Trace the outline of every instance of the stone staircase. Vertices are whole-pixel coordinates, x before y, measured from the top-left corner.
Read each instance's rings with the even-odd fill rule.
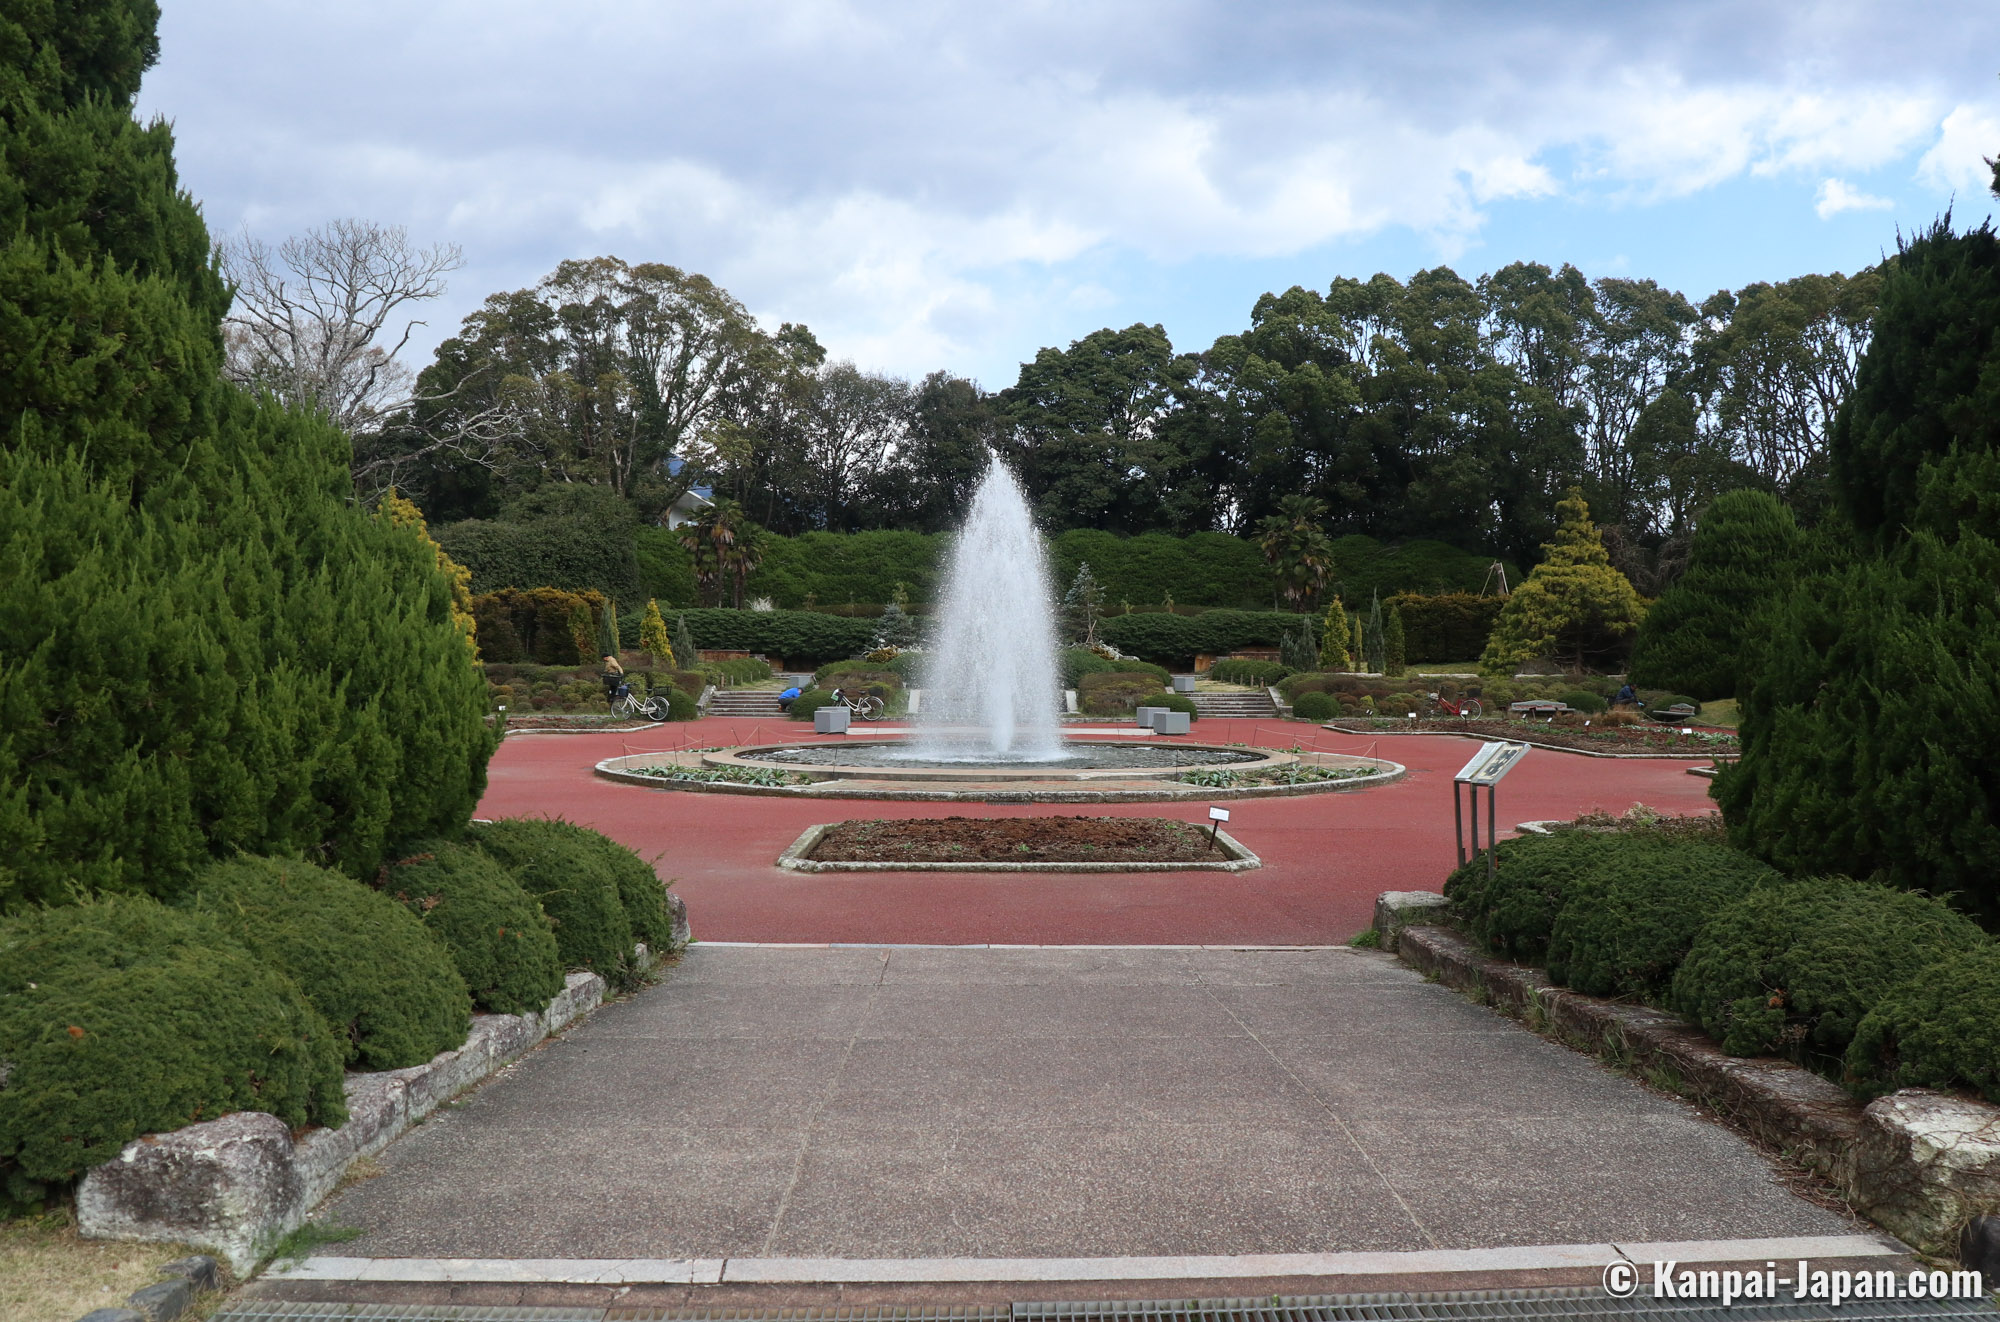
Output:
[[[1236,691],[1198,691],[1190,695],[1194,701],[1198,715],[1203,718],[1235,718],[1268,719],[1277,716],[1277,708],[1265,689],[1246,689]]]
[[[797,686],[803,688],[810,684],[811,676],[783,674],[776,676],[778,687],[751,689],[719,689],[714,693],[706,714],[710,716],[737,718],[781,718],[785,715],[779,704],[779,695],[786,687]]]

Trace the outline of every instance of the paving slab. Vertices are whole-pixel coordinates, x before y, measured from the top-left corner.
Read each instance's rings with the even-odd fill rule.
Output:
[[[796,1259],[1063,1258],[1424,1251],[1533,1245],[1854,1234],[1857,1225],[1795,1195],[1763,1154],[1696,1111],[1538,1037],[1372,951],[788,949],[695,945],[663,983],[607,1007],[414,1130],[380,1156],[380,1174],[337,1195],[320,1217],[364,1232],[341,1252],[365,1258]]]

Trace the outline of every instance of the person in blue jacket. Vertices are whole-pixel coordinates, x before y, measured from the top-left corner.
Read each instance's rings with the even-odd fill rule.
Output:
[[[788,711],[791,704],[801,694],[801,688],[794,686],[786,689],[778,696],[781,710]]]

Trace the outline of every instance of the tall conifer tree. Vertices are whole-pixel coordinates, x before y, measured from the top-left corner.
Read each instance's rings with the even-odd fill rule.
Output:
[[[247,396],[221,381],[221,323],[229,299],[195,203],[178,187],[167,125],[133,120],[132,100],[157,51],[153,0],[80,0],[9,8],[0,22],[0,577],[7,585],[0,621],[0,909],[109,891],[177,892],[205,860],[234,850],[295,851],[362,873],[403,842],[462,827],[481,791],[494,739],[484,724],[484,687],[452,612],[452,587],[422,533],[353,507],[346,438],[331,426]]]

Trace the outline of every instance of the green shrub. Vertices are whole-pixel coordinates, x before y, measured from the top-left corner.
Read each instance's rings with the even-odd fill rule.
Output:
[[[572,824],[550,819],[510,818],[474,827],[468,839],[504,864],[524,890],[537,901],[553,923],[558,954],[565,968],[591,970],[622,986],[629,982],[634,936],[622,902],[616,878],[599,855],[577,843]]]
[[[805,688],[792,702],[786,712],[790,719],[803,721],[811,719],[814,712],[824,707],[835,705],[836,701],[830,689]]]
[[[1917,977],[1888,990],[1860,1022],[1843,1062],[1849,1085],[1866,1096],[1906,1087],[1965,1088],[1978,1091],[1989,1100],[2000,1104],[2000,946],[1990,941],[1979,947],[1946,956]]]
[[[848,693],[868,691],[884,697],[891,691],[905,688],[905,680],[903,675],[881,663],[862,661],[845,661],[822,666],[813,678],[814,687],[830,689],[838,686]]]
[[[1526,835],[1501,842],[1493,855],[1494,876],[1489,880],[1484,852],[1449,874],[1443,889],[1471,933],[1505,956],[1534,964],[1544,959],[1555,917],[1577,886],[1585,884],[1607,849],[1607,834],[1573,830],[1544,835]]]
[[[1101,716],[1129,715],[1138,705],[1165,705],[1154,701],[1162,693],[1160,680],[1153,673],[1117,671],[1084,675],[1080,680],[1077,691],[1080,709],[1086,714]]]
[[[1769,866],[1725,844],[1631,831],[1605,836],[1602,849],[1567,895],[1551,924],[1546,965],[1552,980],[1590,995],[1656,997],[1664,993],[1703,924],[1723,906],[1758,886],[1781,879]]]
[[[682,721],[695,719],[699,714],[697,695],[690,694],[677,684],[664,690],[664,696],[668,703],[670,721]]]
[[[812,611],[792,610],[761,611],[706,607],[679,612],[702,649],[751,651],[784,662],[789,669],[853,656],[868,648],[874,636],[877,622],[867,619],[848,619]]]
[[[408,907],[449,953],[477,1008],[487,1013],[518,1014],[542,1010],[565,984],[551,924],[538,903],[495,858],[471,846],[439,840],[423,843],[413,855],[384,866],[377,881],[384,894]]]
[[[1590,690],[1578,688],[1566,691],[1560,695],[1560,700],[1575,710],[1588,714],[1600,713],[1608,709],[1609,704],[1604,697]]]
[[[565,841],[581,857],[589,859],[593,867],[612,878],[634,939],[645,943],[654,954],[666,953],[672,946],[672,923],[666,907],[666,890],[654,868],[629,848],[599,832],[559,819],[533,823],[545,835]]]
[[[29,911],[0,923],[0,1059],[7,1061],[6,1087],[0,1087],[0,1167],[9,1201],[32,1204],[46,1192],[36,1185],[66,1183],[143,1133],[168,1131],[244,1109],[273,1113],[292,1127],[345,1122],[340,1042],[292,981],[235,944],[208,918],[134,897]]]
[[[1288,676],[1276,684],[1280,692],[1288,701],[1305,692],[1356,692],[1360,681],[1349,675],[1325,672],[1300,672]]]
[[[1781,1053],[1822,1067],[1845,1052],[1859,1023],[1886,995],[1950,954],[1982,948],[1988,940],[1978,927],[1937,900],[1873,883],[1836,877],[1801,880],[1760,889],[1718,911],[1702,929],[1672,985],[1672,1004],[1735,1055]]]
[[[1331,695],[1320,691],[1306,691],[1293,700],[1293,715],[1297,718],[1318,722],[1329,720],[1339,714],[1338,704]]]
[[[216,863],[198,874],[183,905],[211,919],[232,940],[292,980],[344,1044],[346,1062],[368,1070],[394,1070],[421,1064],[464,1043],[470,1016],[470,999],[447,951],[404,906],[352,879],[302,861],[244,856]]]
[[[1277,662],[1230,658],[1224,658],[1215,662],[1209,671],[1207,677],[1218,682],[1269,687],[1276,684],[1292,673],[1289,667]]]
[[[1200,719],[1197,706],[1191,697],[1169,691],[1163,691],[1144,699],[1144,705],[1160,707],[1188,714],[1194,722]]]
[[[488,665],[488,680],[494,678],[492,666],[530,664],[565,667],[595,663],[599,658],[580,654],[570,622],[578,607],[595,617],[608,607],[605,598],[597,591],[572,592],[554,588],[540,587],[524,589],[508,588],[482,593],[471,599],[481,657]]]
[[[1062,688],[1076,690],[1082,677],[1089,674],[1111,673],[1123,670],[1128,663],[1111,660],[1088,648],[1072,647],[1059,650],[1058,657]]]

